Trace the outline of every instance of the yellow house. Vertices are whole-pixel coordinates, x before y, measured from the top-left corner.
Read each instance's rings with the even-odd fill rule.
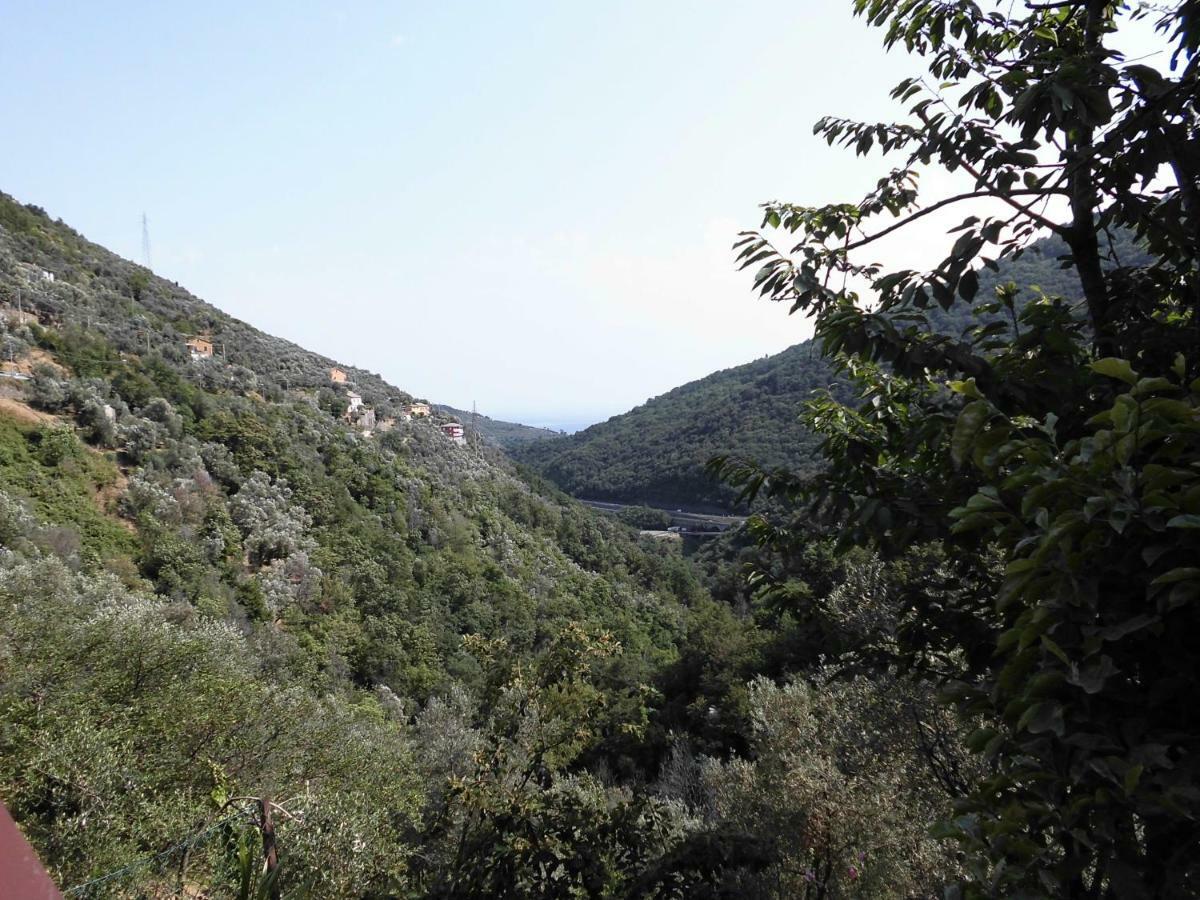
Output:
[[[428,417],[431,413],[431,409],[428,403],[415,402],[405,406],[403,411],[412,417]]]
[[[343,370],[337,367],[332,367],[329,371],[329,375],[331,382],[341,384],[347,383],[347,373]]]

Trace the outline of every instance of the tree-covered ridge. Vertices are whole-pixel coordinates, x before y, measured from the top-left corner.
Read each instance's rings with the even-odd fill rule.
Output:
[[[117,352],[144,353],[148,346],[174,365],[187,360],[186,341],[197,335],[210,338],[216,359],[229,367],[210,374],[210,380],[221,378],[238,387],[317,391],[331,387],[329,369],[339,365],[366,402],[380,405],[380,412],[393,412],[413,397],[383,381],[377,374],[343,364],[262,332],[220,310],[175,284],[90,242],[61,221],[52,221],[39,207],[22,205],[0,192],[0,222],[6,237],[0,268],[4,291],[0,301],[14,304],[16,290],[22,289],[27,307],[31,306],[44,318],[65,327],[81,328],[104,336]],[[53,282],[43,280],[42,271],[55,276]]]
[[[727,507],[736,494],[706,475],[704,467],[710,457],[736,448],[771,465],[804,465],[813,461],[816,443],[800,423],[795,411],[812,390],[833,384],[829,368],[807,342],[770,357],[718,372],[677,388],[625,413],[571,435],[517,449],[515,456],[574,495],[585,498],[698,509]]]
[[[472,430],[477,430],[479,438],[505,450],[512,450],[536,441],[557,437],[561,435],[552,429],[499,420],[480,413],[459,409],[443,404],[437,404],[435,408],[441,412],[455,419],[466,427],[469,435]]]
[[[671,507],[731,508],[738,493],[707,474],[705,465],[719,454],[751,459],[767,468],[786,467],[798,473],[815,472],[819,465],[818,440],[800,419],[799,410],[814,392],[831,387],[837,396],[845,397],[845,384],[810,340],[775,355],[715,373],[654,398],[628,412],[564,438],[517,448],[514,455],[576,497]],[[978,274],[980,296],[991,296],[997,287],[1011,282],[1019,286],[1018,307],[1039,291],[1077,301],[1081,297],[1078,276],[1060,263],[1067,247],[1053,236],[1032,243],[1021,255],[1003,261],[995,271],[982,267]],[[967,304],[957,304],[930,317],[930,327],[949,335],[959,335],[977,322]],[[1119,258],[1130,264],[1145,260],[1145,254],[1124,231],[1113,237]]]

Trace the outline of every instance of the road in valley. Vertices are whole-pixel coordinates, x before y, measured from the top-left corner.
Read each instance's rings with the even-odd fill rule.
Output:
[[[708,533],[726,530],[745,522],[746,516],[714,515],[689,512],[679,509],[674,510],[657,507],[648,507],[668,514],[671,518],[671,525],[677,527],[684,533]],[[604,501],[581,499],[581,503],[602,511],[617,512],[623,509],[637,506],[646,507],[644,504],[624,504]]]

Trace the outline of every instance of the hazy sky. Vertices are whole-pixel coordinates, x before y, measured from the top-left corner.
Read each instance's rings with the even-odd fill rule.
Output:
[[[810,202],[856,198],[883,170],[814,140],[811,125],[825,113],[877,119],[892,114],[886,91],[920,62],[881,50],[879,33],[851,16],[849,0],[434,3],[94,3],[0,0],[0,104],[7,127],[0,148],[0,189],[40,206],[121,255],[140,260],[142,211],[149,216],[155,270],[252,325],[383,376],[417,395],[511,419],[571,427],[606,418],[688,380],[783,349],[806,336],[805,324],[749,294],[749,276],[735,272],[729,247],[741,227],[758,225],[757,203],[774,198]]]

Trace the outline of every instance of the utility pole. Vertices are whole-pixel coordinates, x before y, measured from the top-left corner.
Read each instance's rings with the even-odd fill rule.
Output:
[[[271,900],[280,900],[281,896],[280,886],[278,882],[278,857],[275,832],[271,812],[272,803],[268,797],[263,797],[259,799],[260,813],[260,829],[261,833],[266,876],[268,883],[268,889]]]
[[[148,225],[148,220],[145,212],[142,213],[142,250],[143,264],[147,270],[152,270],[151,249]]]

